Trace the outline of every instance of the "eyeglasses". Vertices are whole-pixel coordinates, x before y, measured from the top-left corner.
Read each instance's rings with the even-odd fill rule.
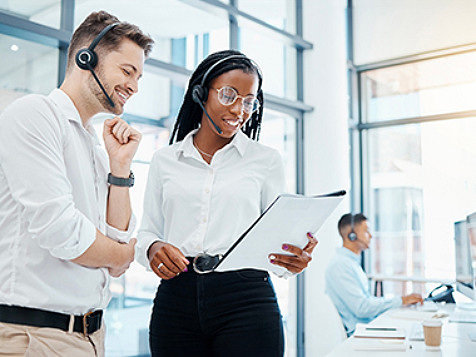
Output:
[[[258,109],[260,105],[259,101],[256,97],[252,95],[244,96],[240,96],[234,88],[227,86],[225,86],[219,89],[214,88],[218,93],[218,100],[221,104],[225,106],[229,106],[235,103],[238,98],[241,98],[242,100],[243,111],[248,114],[252,114]]]

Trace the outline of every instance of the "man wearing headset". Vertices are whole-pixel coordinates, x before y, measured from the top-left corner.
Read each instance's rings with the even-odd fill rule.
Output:
[[[354,215],[350,213],[342,216],[338,223],[338,229],[343,241],[343,246],[337,249],[336,254],[331,261],[326,270],[326,292],[331,298],[341,317],[348,336],[352,335],[357,323],[368,323],[390,308],[423,302],[421,295],[413,294],[389,299],[382,297],[375,297],[370,294],[369,281],[361,266],[361,252],[369,248],[371,237],[366,217],[361,213]]]
[[[106,152],[101,147],[90,120],[92,116],[100,112],[121,114],[125,103],[138,89],[138,81],[142,74],[144,61],[151,49],[153,41],[134,25],[119,21],[116,17],[102,11],[89,15],[74,33],[69,48],[66,75],[63,84],[48,95],[27,95],[12,103],[0,116],[0,356],[104,356],[104,330],[101,313],[110,300],[108,285],[110,277],[122,276],[133,260],[135,240],[130,238],[135,225],[129,198],[129,189],[134,182],[130,167],[141,137],[140,133],[118,117],[105,120],[103,134]]]

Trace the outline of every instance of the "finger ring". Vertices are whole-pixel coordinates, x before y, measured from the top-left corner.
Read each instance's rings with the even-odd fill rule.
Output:
[[[160,268],[164,265],[162,261],[157,267],[158,270],[160,270]]]

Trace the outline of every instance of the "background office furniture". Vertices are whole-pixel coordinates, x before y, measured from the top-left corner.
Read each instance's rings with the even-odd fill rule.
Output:
[[[319,321],[319,326],[318,330],[313,332],[312,335],[308,332],[308,336],[313,336],[309,338],[321,339],[321,350],[319,351],[321,356],[325,355],[347,339],[347,335],[340,316],[330,297],[324,293],[318,302],[319,307],[315,316]]]
[[[406,329],[407,342],[406,351],[357,351],[353,349],[354,337],[349,338],[327,355],[327,357],[346,357],[350,356],[354,357],[369,357],[369,355],[390,357],[395,356],[424,356],[428,355],[435,356],[467,357],[476,355],[476,342],[472,342],[469,336],[476,334],[476,323],[457,323],[449,322],[449,317],[443,318],[443,325],[441,351],[433,352],[426,351],[425,346],[423,341],[408,341],[413,325],[421,322],[410,318],[413,311],[413,316],[421,315],[422,311],[417,311],[416,307],[406,307],[402,308],[389,310],[370,323],[369,326],[388,327],[400,327]],[[455,308],[455,304],[447,304],[445,305],[439,305],[440,309],[439,312],[451,313]],[[433,313],[426,313],[425,314],[430,315]]]

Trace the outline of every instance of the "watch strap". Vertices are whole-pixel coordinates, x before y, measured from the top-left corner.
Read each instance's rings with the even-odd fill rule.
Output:
[[[134,184],[134,176],[132,170],[128,178],[124,178],[113,176],[110,172],[108,175],[108,183],[112,185],[123,187],[132,187]]]

